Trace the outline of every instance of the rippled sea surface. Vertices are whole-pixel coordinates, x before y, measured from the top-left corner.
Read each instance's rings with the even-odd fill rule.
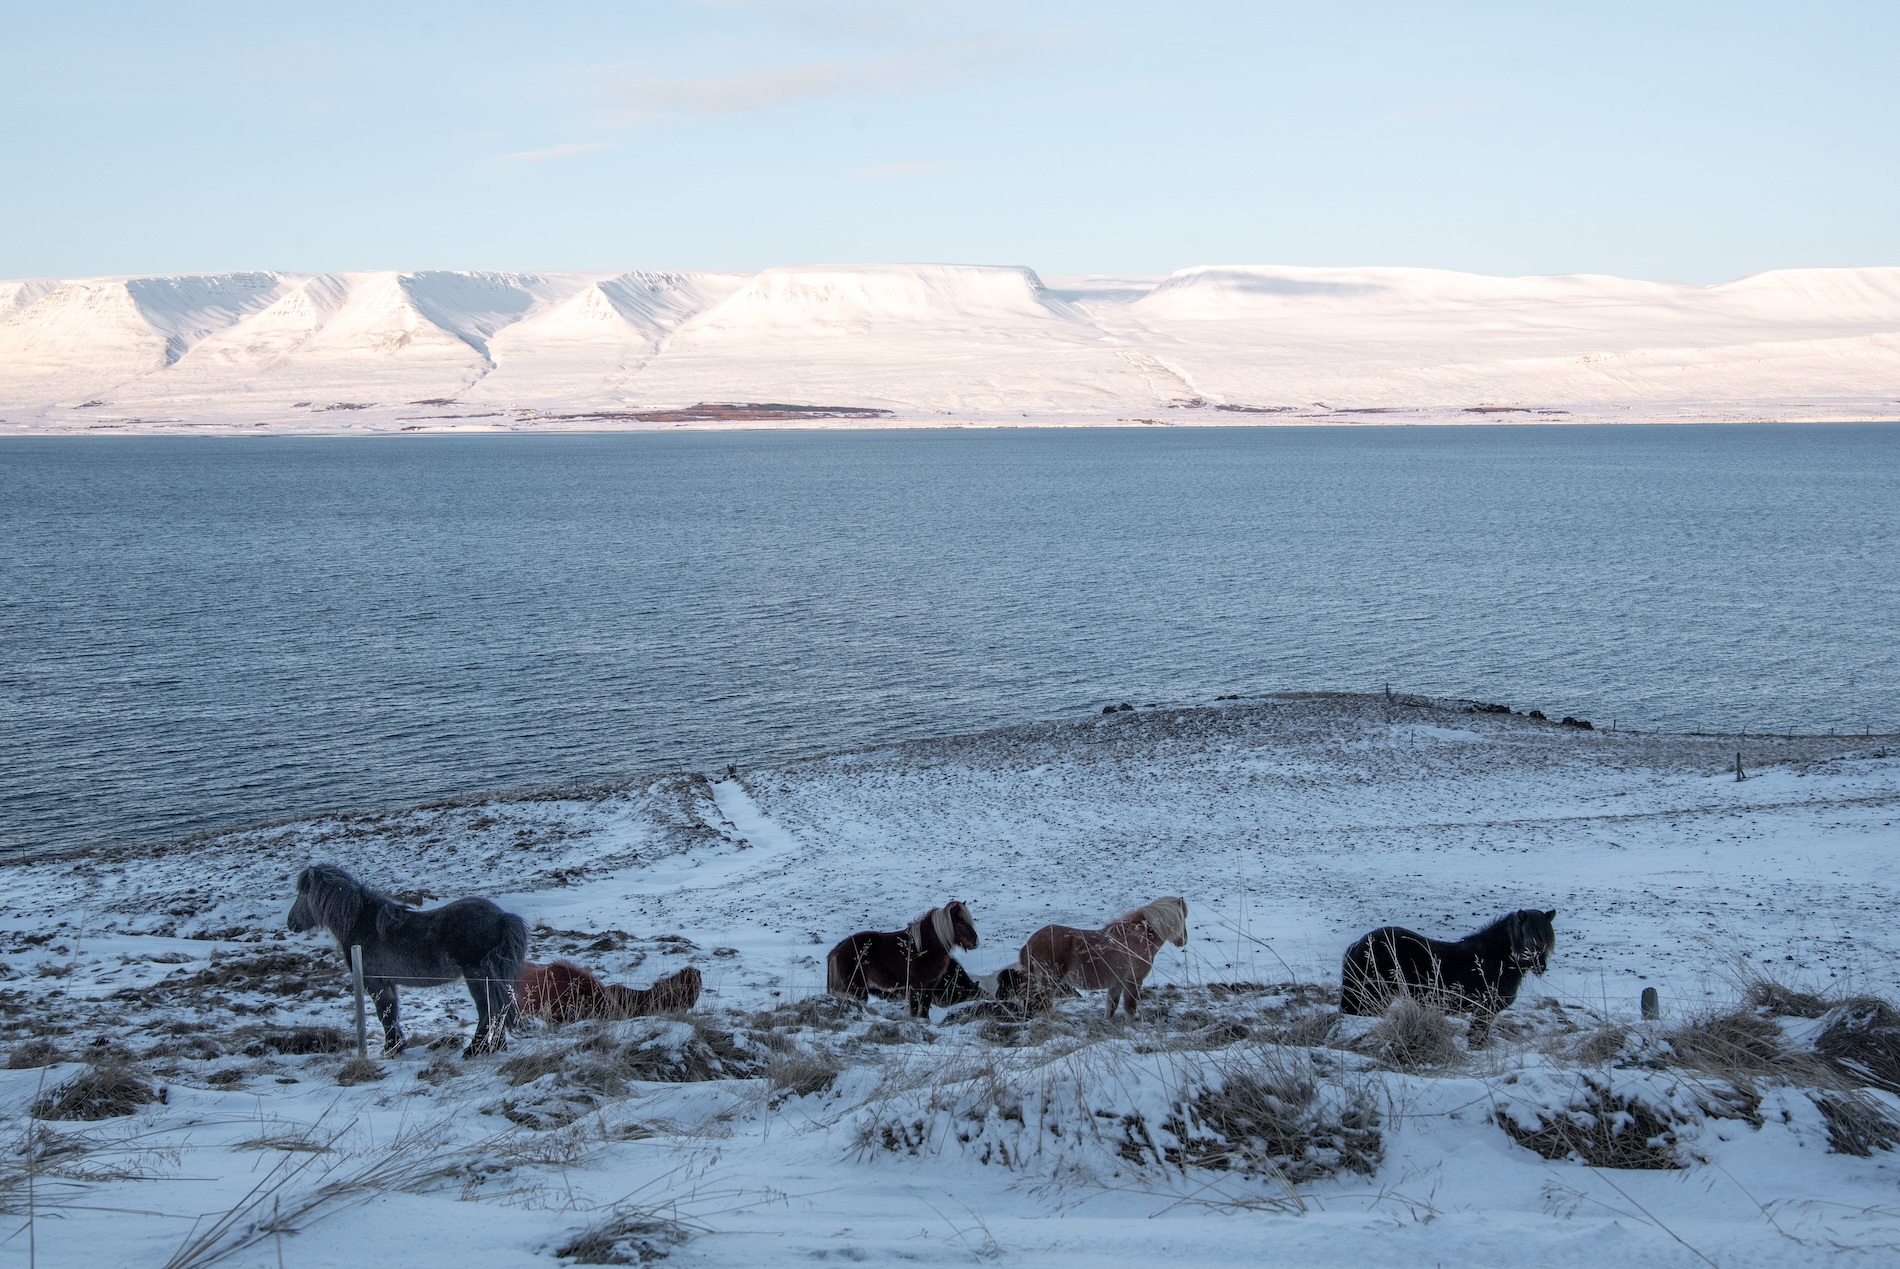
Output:
[[[487,789],[604,780],[667,767],[724,765],[1099,709],[1277,689],[1401,690],[1480,698],[1649,729],[1900,730],[1900,427],[1812,426],[1538,427],[649,434],[345,439],[51,438],[0,442],[0,839],[10,848],[143,840],[323,809],[380,807]]]

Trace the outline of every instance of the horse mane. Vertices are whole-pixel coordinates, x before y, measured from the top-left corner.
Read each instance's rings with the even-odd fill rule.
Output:
[[[1466,938],[1470,940],[1491,940],[1501,937],[1513,951],[1527,950],[1529,944],[1532,940],[1530,926],[1528,918],[1545,916],[1542,910],[1520,909],[1508,913]]]
[[[1498,918],[1467,937],[1478,938],[1503,933],[1508,937],[1514,934],[1517,926],[1517,912],[1513,911]]]
[[[314,864],[304,869],[298,880],[298,889],[320,925],[340,940],[354,928],[373,892],[341,866],[332,864]]]
[[[914,947],[921,947],[923,942],[923,928],[927,924],[942,946],[947,949],[954,947],[954,922],[948,906],[931,909],[912,921],[906,929],[906,933]]]
[[[1185,941],[1187,908],[1185,901],[1178,897],[1168,896],[1155,900],[1130,915],[1143,921],[1161,941],[1181,943]]]

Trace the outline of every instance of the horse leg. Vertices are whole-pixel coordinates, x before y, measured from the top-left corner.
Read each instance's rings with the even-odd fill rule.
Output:
[[[497,1044],[495,1031],[501,1015],[492,1006],[493,987],[499,986],[480,976],[464,980],[477,1009],[477,1018],[473,1036],[463,1052],[465,1058],[493,1052],[505,1045],[505,1034]]]
[[[1137,981],[1126,984],[1123,989],[1124,1012],[1127,1019],[1132,1020],[1137,1016],[1141,984]]]
[[[928,1020],[931,1006],[930,991],[913,985],[908,989],[908,1012],[911,1017],[922,1018]]]
[[[386,980],[371,980],[375,983],[371,992],[378,1020],[383,1029],[383,1056],[388,1057],[402,1052],[407,1042],[399,1023],[398,999],[396,985]]]
[[[508,1035],[516,1016],[516,1008],[510,984],[495,978],[486,978],[485,983],[490,1001],[489,1022],[490,1051],[501,1051],[506,1049]]]

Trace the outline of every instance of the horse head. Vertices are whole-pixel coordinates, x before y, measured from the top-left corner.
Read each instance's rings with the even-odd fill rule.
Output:
[[[945,942],[963,950],[973,950],[979,946],[979,937],[971,914],[966,904],[961,901],[953,901],[942,910],[947,916],[951,927],[950,937]]]
[[[1140,910],[1141,918],[1160,943],[1172,943],[1179,947],[1185,947],[1187,940],[1187,904],[1183,898],[1168,895],[1151,903]]]
[[[1554,927],[1555,909],[1544,911],[1527,909],[1514,912],[1509,918],[1510,959],[1515,965],[1540,976],[1547,972],[1549,956],[1554,947]]]
[[[330,864],[315,864],[302,869],[297,880],[296,898],[286,920],[289,931],[301,933],[321,926],[340,938],[353,927],[364,903],[365,888],[346,869]]]

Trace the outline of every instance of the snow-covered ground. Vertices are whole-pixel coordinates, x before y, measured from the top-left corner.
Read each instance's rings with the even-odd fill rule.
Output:
[[[1592,276],[1502,278],[1406,268],[1196,267],[1161,277],[1041,277],[1025,267],[891,264],[771,268],[757,273],[274,272],[0,281],[0,431],[273,430],[316,432],[732,426],[989,425],[1900,419],[1900,267],[1776,270],[1709,287]],[[678,414],[702,402],[880,411],[874,418],[765,411]]]
[[[8,1254],[44,1265],[458,1263],[552,1265],[562,1250],[710,1265],[831,1261],[1026,1264],[1681,1264],[1891,1263],[1900,1249],[1900,1158],[1877,1142],[1900,1102],[1816,1058],[1851,997],[1900,995],[1899,752],[1891,738],[1733,738],[1614,734],[1410,698],[1313,695],[1141,709],[722,773],[664,775],[616,788],[326,818],[165,845],[0,863],[0,1016],[13,1066],[0,1072],[0,1200]],[[330,859],[415,903],[485,892],[530,919],[536,959],[567,955],[635,986],[690,962],[708,986],[693,1017],[525,1031],[500,1058],[455,1057],[472,1012],[459,990],[404,991],[413,1046],[371,1081],[340,1085],[334,1033],[351,1019],[340,961],[318,938],[282,932],[295,870]],[[1050,921],[1091,926],[1169,892],[1189,899],[1191,942],[1160,955],[1142,1020],[1106,1025],[1092,996],[1032,1024],[976,1013],[910,1023],[895,1004],[843,1010],[822,998],[822,954],[853,929],[892,928],[952,897],[970,902],[984,942],[963,959],[975,973],[1004,965],[1028,932]],[[1339,952],[1357,933],[1392,920],[1446,938],[1530,905],[1557,908],[1558,949],[1488,1048],[1408,1058],[1391,1048],[1392,1025],[1333,1015]],[[27,1106],[115,1052],[165,1098],[98,1122],[30,1121]],[[1812,994],[1811,1007],[1733,1011],[1765,979]],[[1739,1027],[1752,1048],[1732,1060],[1708,1050]],[[1660,989],[1663,1019],[1638,1019],[1643,987]]]

